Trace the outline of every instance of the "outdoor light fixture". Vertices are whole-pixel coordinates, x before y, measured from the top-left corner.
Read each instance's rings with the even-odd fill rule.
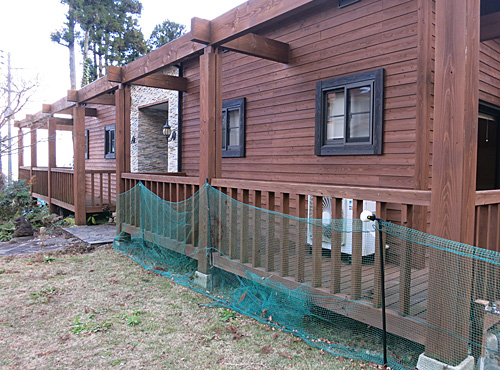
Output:
[[[385,277],[384,250],[383,234],[382,229],[382,223],[385,221],[375,216],[375,214],[368,210],[363,210],[360,215],[360,220],[364,222],[376,221],[378,225],[379,236],[380,272],[380,287],[381,291],[382,311],[382,321],[383,331],[382,335],[383,347],[383,356],[384,366],[388,366],[387,351],[387,333],[386,314]]]
[[[166,138],[168,143],[169,142],[175,140],[176,136],[175,130],[173,133],[171,127],[169,126],[168,119],[167,121],[163,127],[163,134]]]

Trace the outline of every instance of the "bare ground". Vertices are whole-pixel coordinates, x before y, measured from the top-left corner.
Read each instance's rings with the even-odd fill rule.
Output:
[[[378,368],[376,365],[336,357],[309,346],[298,338],[272,329],[254,320],[224,309],[206,307],[211,301],[206,297],[174,283],[166,278],[147,271],[126,257],[121,256],[108,246],[92,251],[80,246],[69,250],[24,256],[0,257],[0,369],[109,369],[114,368],[137,369],[347,369]]]

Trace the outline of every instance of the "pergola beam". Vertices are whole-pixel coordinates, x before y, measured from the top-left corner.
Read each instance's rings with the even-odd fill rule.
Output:
[[[269,60],[287,64],[289,61],[289,52],[290,48],[289,44],[271,39],[252,33],[248,33],[221,45],[221,48]],[[191,20],[192,40],[204,44],[212,44],[213,38],[211,32],[212,28],[211,21],[195,17]]]
[[[194,55],[201,53],[204,46],[198,43],[192,42],[190,34],[186,34],[141,57],[121,68],[121,83],[127,83],[131,82],[156,72],[165,67],[180,62],[185,59]]]
[[[74,102],[68,101],[67,97],[64,97],[52,104],[43,104],[42,112],[45,113],[55,114],[56,113],[65,113],[72,114],[71,108],[72,109],[77,104]]]
[[[110,81],[108,75],[107,75],[85,86],[79,90],[68,90],[67,96],[67,100],[73,102],[84,103],[88,102],[92,99],[99,97],[101,95],[106,94],[115,90],[118,88],[118,84],[116,82]]]
[[[145,86],[164,89],[185,92],[187,91],[187,79],[180,77],[167,75],[160,73],[155,73],[136,80],[130,84],[136,85]]]
[[[481,16],[480,21],[480,40],[481,42],[490,40],[500,38],[500,12],[496,12],[488,15]]]

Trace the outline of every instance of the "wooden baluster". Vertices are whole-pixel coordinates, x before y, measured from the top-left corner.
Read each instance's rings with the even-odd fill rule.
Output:
[[[276,206],[275,193],[273,192],[268,192],[267,199],[268,201],[267,208],[270,212],[268,214],[267,236],[266,255],[266,271],[275,271],[275,263],[274,259],[275,255],[275,215],[271,212],[275,211]]]
[[[342,264],[341,259],[342,237],[342,232],[337,230],[332,230],[331,247],[331,269],[330,292],[333,293],[339,293],[341,289],[341,270]],[[342,198],[332,198],[332,219],[337,220],[345,219],[342,214]]]
[[[104,203],[103,202],[103,195],[104,197],[103,190],[103,172],[99,173],[99,180],[100,184],[99,198],[100,206],[102,207]]]
[[[192,185],[187,184],[185,188],[185,195],[186,199],[185,204],[185,222],[186,220],[185,226],[183,231],[184,239],[187,243],[192,243],[192,233],[189,232],[191,229],[192,218],[191,213],[192,215],[191,205],[189,201],[187,200],[192,197],[193,193]]]
[[[227,214],[228,210],[227,201],[226,194],[227,196],[227,188],[221,186],[220,190],[223,195],[219,195],[219,216],[220,214],[218,229],[218,233],[220,241],[218,248],[222,253],[227,254],[228,252],[228,235],[227,218],[228,218]]]
[[[95,184],[94,173],[90,173],[91,181],[91,206],[94,207],[96,206],[95,201]]]
[[[499,246],[499,215],[499,208],[498,204],[491,204],[488,208],[488,238],[487,245],[489,250],[496,251]],[[498,290],[499,274],[499,266],[488,262],[487,270],[488,270],[486,299],[493,302],[497,300],[499,294]]]
[[[255,267],[261,267],[261,231],[261,216],[262,198],[261,191],[255,190],[253,192],[253,204],[254,208],[252,208],[253,222],[253,227],[252,250],[252,265]]]
[[[285,216],[282,219],[282,225],[280,252],[280,276],[289,276],[289,252],[290,244],[289,246],[290,232],[290,219]],[[281,212],[286,215],[290,215],[290,197],[289,193],[281,193]]]
[[[198,223],[199,219],[199,208],[198,210],[199,204],[199,194],[196,193],[200,190],[198,185],[194,185],[193,194],[197,194],[196,195],[192,197],[192,226],[193,242],[193,246],[197,246],[198,245],[199,233],[199,227]]]
[[[379,239],[379,233],[377,230],[376,235],[376,245],[375,249],[374,270],[374,286],[373,305],[376,307],[380,307],[382,303],[381,285],[381,281],[380,277],[381,275],[380,262],[380,249],[378,246],[380,242]],[[387,216],[387,203],[383,202],[377,202],[376,209],[376,216],[382,219],[382,220],[386,220]],[[384,261],[386,264],[385,253],[385,247],[384,250]],[[385,241],[382,241],[384,246]]]
[[[241,205],[241,226],[240,249],[240,257],[241,263],[247,263],[249,259],[249,214],[249,209],[248,205],[249,201],[249,190],[245,189],[242,189],[241,196],[241,201],[244,205]]]
[[[296,240],[296,280],[301,283],[305,281],[305,257],[306,235],[306,224],[302,221],[297,221]],[[301,194],[296,194],[296,213],[298,218],[303,219],[306,217],[306,196]]]
[[[400,260],[399,298],[399,312],[405,315],[410,314],[411,284],[412,251],[412,241],[408,240],[411,236],[409,232],[405,232],[403,237],[405,238],[402,242],[402,248]],[[413,206],[403,204],[401,208],[402,214],[402,224],[408,228],[413,227]]]
[[[176,198],[178,203],[177,203],[175,208],[177,212],[177,219],[176,228],[175,239],[179,241],[183,240],[182,233],[181,229],[183,228],[183,217],[184,219],[183,210],[184,212],[183,204],[181,203],[184,199],[184,185],[182,184],[177,184]],[[206,205],[210,207],[209,203]]]
[[[363,209],[363,201],[353,199],[352,241],[351,272],[351,300],[358,300],[361,296],[361,285],[362,263],[362,247],[363,237],[361,220],[358,218]]]
[[[238,231],[238,203],[236,202],[238,194],[238,190],[235,188],[229,188],[229,195],[231,199],[229,204],[229,212],[230,216],[229,229],[229,249],[228,254],[229,258],[233,259],[237,259],[237,253]]]
[[[322,223],[322,216],[323,208],[322,206],[323,202],[323,198],[320,196],[313,196],[313,219],[318,220],[319,224],[313,226],[312,262],[312,282],[313,287],[321,287],[322,283],[322,265],[321,261],[322,255],[322,230],[323,232]]]

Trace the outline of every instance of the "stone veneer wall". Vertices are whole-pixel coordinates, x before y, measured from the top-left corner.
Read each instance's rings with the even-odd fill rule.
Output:
[[[131,138],[135,138],[135,143],[131,143],[131,172],[177,172],[177,139],[168,143],[168,150],[166,140],[162,133],[162,130],[165,123],[166,112],[160,112],[151,110],[139,111],[138,107],[168,99],[168,120],[173,132],[177,134],[178,120],[178,92],[174,91],[134,85],[131,89],[131,107],[130,120]],[[162,70],[162,73],[175,76],[178,75],[178,69],[174,67],[169,67]]]

